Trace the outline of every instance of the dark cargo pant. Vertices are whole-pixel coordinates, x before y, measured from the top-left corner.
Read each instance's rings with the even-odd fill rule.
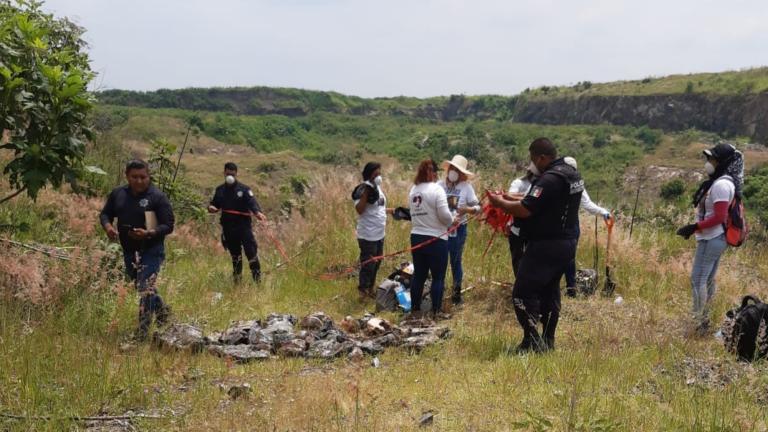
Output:
[[[129,279],[133,280],[140,296],[137,338],[143,339],[147,336],[153,315],[155,315],[157,325],[164,325],[167,319],[168,309],[157,291],[157,277],[165,257],[164,250],[164,245],[161,243],[148,249],[136,251],[124,251],[123,254],[126,273]]]
[[[242,255],[244,251],[249,264],[253,280],[259,282],[261,275],[261,269],[258,257],[258,247],[252,231],[252,227],[249,225],[236,225],[232,226],[228,225],[223,226],[222,235],[222,243],[231,255],[233,267],[233,277],[235,281],[239,281],[241,277],[243,268]]]

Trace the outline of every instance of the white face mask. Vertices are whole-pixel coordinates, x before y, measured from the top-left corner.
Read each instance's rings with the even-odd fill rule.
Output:
[[[708,161],[705,164],[705,172],[709,175],[710,175],[714,174],[715,170],[715,166],[713,165]]]
[[[536,176],[538,176],[541,174],[539,170],[536,165],[532,162],[530,162],[528,169],[528,170]]]
[[[447,177],[450,182],[457,182],[459,179],[459,173],[455,171],[452,170],[448,172]]]
[[[235,177],[231,175],[227,175],[225,178],[225,180],[226,184],[231,185],[235,183]]]
[[[379,176],[377,176],[373,179],[373,183],[377,185],[378,186],[380,186],[382,182],[382,178],[379,174]]]

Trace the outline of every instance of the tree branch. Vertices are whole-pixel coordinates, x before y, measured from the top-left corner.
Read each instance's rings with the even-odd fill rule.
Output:
[[[2,204],[7,201],[15,197],[25,191],[28,188],[25,186],[8,196],[4,198],[0,199],[0,204]]]
[[[134,414],[130,415],[106,416],[71,416],[60,418],[63,419],[78,421],[103,421],[120,420],[143,419],[162,419],[166,417],[162,416],[144,414]],[[18,415],[7,413],[0,413],[0,417],[11,419],[20,420],[48,421],[56,419],[56,418],[49,416],[30,416]]]

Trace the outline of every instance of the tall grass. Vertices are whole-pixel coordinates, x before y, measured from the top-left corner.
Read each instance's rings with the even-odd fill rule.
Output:
[[[137,298],[130,286],[107,275],[113,264],[106,262],[89,266],[57,262],[34,253],[3,249],[1,262],[17,261],[23,268],[41,267],[46,285],[54,284],[47,272],[60,271],[62,295],[47,308],[31,305],[29,298],[6,295],[22,285],[3,283],[0,307],[0,411],[62,417],[74,415],[121,414],[130,410],[163,414],[166,419],[137,421],[138,427],[157,430],[416,430],[423,411],[435,411],[435,430],[758,430],[766,426],[764,365],[748,367],[735,363],[714,338],[696,339],[686,336],[690,301],[688,274],[693,245],[651,225],[637,225],[630,241],[624,222],[618,224],[613,242],[614,272],[624,303],[616,306],[610,298],[565,299],[556,352],[540,356],[513,356],[506,353],[522,336],[507,303],[509,292],[490,282],[512,281],[507,242],[498,237],[484,259],[483,252],[492,235],[486,227],[473,222],[465,253],[465,286],[476,286],[467,296],[467,305],[448,322],[454,338],[416,354],[391,348],[382,355],[379,369],[341,359],[332,362],[280,359],[238,366],[207,354],[165,353],[143,345],[125,350],[122,346],[136,325]],[[354,215],[348,194],[356,178],[330,170],[313,173],[305,218],[297,214],[271,227],[294,259],[291,265],[277,267],[283,260],[262,230],[256,230],[265,274],[262,285],[231,285],[229,257],[217,243],[216,221],[180,226],[167,242],[168,259],[161,273],[160,290],[179,321],[197,323],[207,332],[223,329],[233,319],[253,319],[277,311],[302,315],[321,309],[337,319],[373,310],[373,303],[359,303],[353,278],[322,280],[308,276],[356,262]],[[761,245],[750,244],[742,249],[729,249],[723,260],[714,312],[717,317],[744,292],[765,295],[766,257]],[[68,226],[67,209],[52,210],[44,200],[36,205],[20,199],[9,211],[21,213],[35,227],[18,238],[84,247],[88,253],[108,252],[98,233]],[[67,420],[17,422],[0,420],[0,427],[15,430],[62,430],[76,426]],[[391,205],[404,204],[409,176],[389,172],[384,185]],[[385,251],[399,250],[407,245],[409,224],[389,221]],[[594,238],[590,234],[593,219],[585,217],[578,258],[581,267],[591,266]],[[233,401],[226,395],[227,386],[248,382],[254,390],[249,397]],[[691,358],[715,369],[713,381],[705,380]],[[82,206],[70,196],[51,193],[56,202]],[[383,262],[380,278],[399,261],[408,255]],[[601,226],[598,242],[604,258],[605,232]],[[49,227],[45,232],[36,227],[45,220]]]

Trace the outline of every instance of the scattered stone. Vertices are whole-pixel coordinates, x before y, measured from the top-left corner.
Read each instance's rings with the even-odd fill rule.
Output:
[[[138,430],[131,424],[130,420],[124,420],[95,421],[88,421],[84,424],[86,432],[125,432]]]
[[[350,316],[346,316],[340,324],[341,328],[348,333],[357,333],[361,330],[360,322],[356,319]]]
[[[420,427],[424,427],[433,424],[434,418],[434,414],[431,410],[423,413],[419,420],[419,425]]]
[[[364,354],[363,350],[359,347],[354,347],[347,356],[349,360],[356,362],[358,362],[362,360],[365,354]]]
[[[206,337],[199,328],[189,324],[175,324],[153,335],[157,346],[177,350],[201,351],[206,348],[212,354],[231,359],[239,363],[267,359],[275,355],[282,357],[299,357],[329,359],[345,356],[356,362],[366,355],[375,356],[383,352],[386,347],[403,346],[407,348],[419,350],[450,336],[449,328],[436,325],[434,321],[423,319],[406,321],[397,327],[384,319],[368,314],[358,320],[348,316],[344,318],[340,327],[336,327],[332,319],[322,312],[315,312],[298,320],[295,316],[287,314],[271,314],[263,321],[257,320],[235,321],[222,333],[213,333]],[[378,357],[374,361],[374,367],[378,367]]]
[[[214,306],[216,304],[223,299],[223,293],[219,292],[214,292],[212,298],[211,302]]]
[[[219,342],[225,345],[249,344],[249,334],[253,326],[260,324],[256,321],[236,321],[231,324],[229,328],[224,331],[220,337]]]
[[[576,285],[577,291],[583,295],[588,296],[593,295],[597,288],[598,282],[598,275],[596,269],[579,269],[576,273]]]
[[[194,352],[201,352],[207,343],[206,339],[204,338],[202,330],[190,324],[174,324],[160,331],[156,331],[153,335],[153,341],[158,347],[171,350],[186,350]]]
[[[250,384],[246,383],[242,383],[244,384],[231,386],[227,392],[228,396],[233,400],[236,400],[242,398],[247,398],[252,391]]]
[[[375,368],[379,368],[380,366],[380,361],[378,357],[374,357],[372,361],[372,366]]]
[[[209,347],[209,352],[222,357],[230,358],[239,363],[246,363],[255,360],[262,360],[270,358],[270,352],[264,350],[260,350],[246,344],[239,344],[237,345],[213,345]]]

